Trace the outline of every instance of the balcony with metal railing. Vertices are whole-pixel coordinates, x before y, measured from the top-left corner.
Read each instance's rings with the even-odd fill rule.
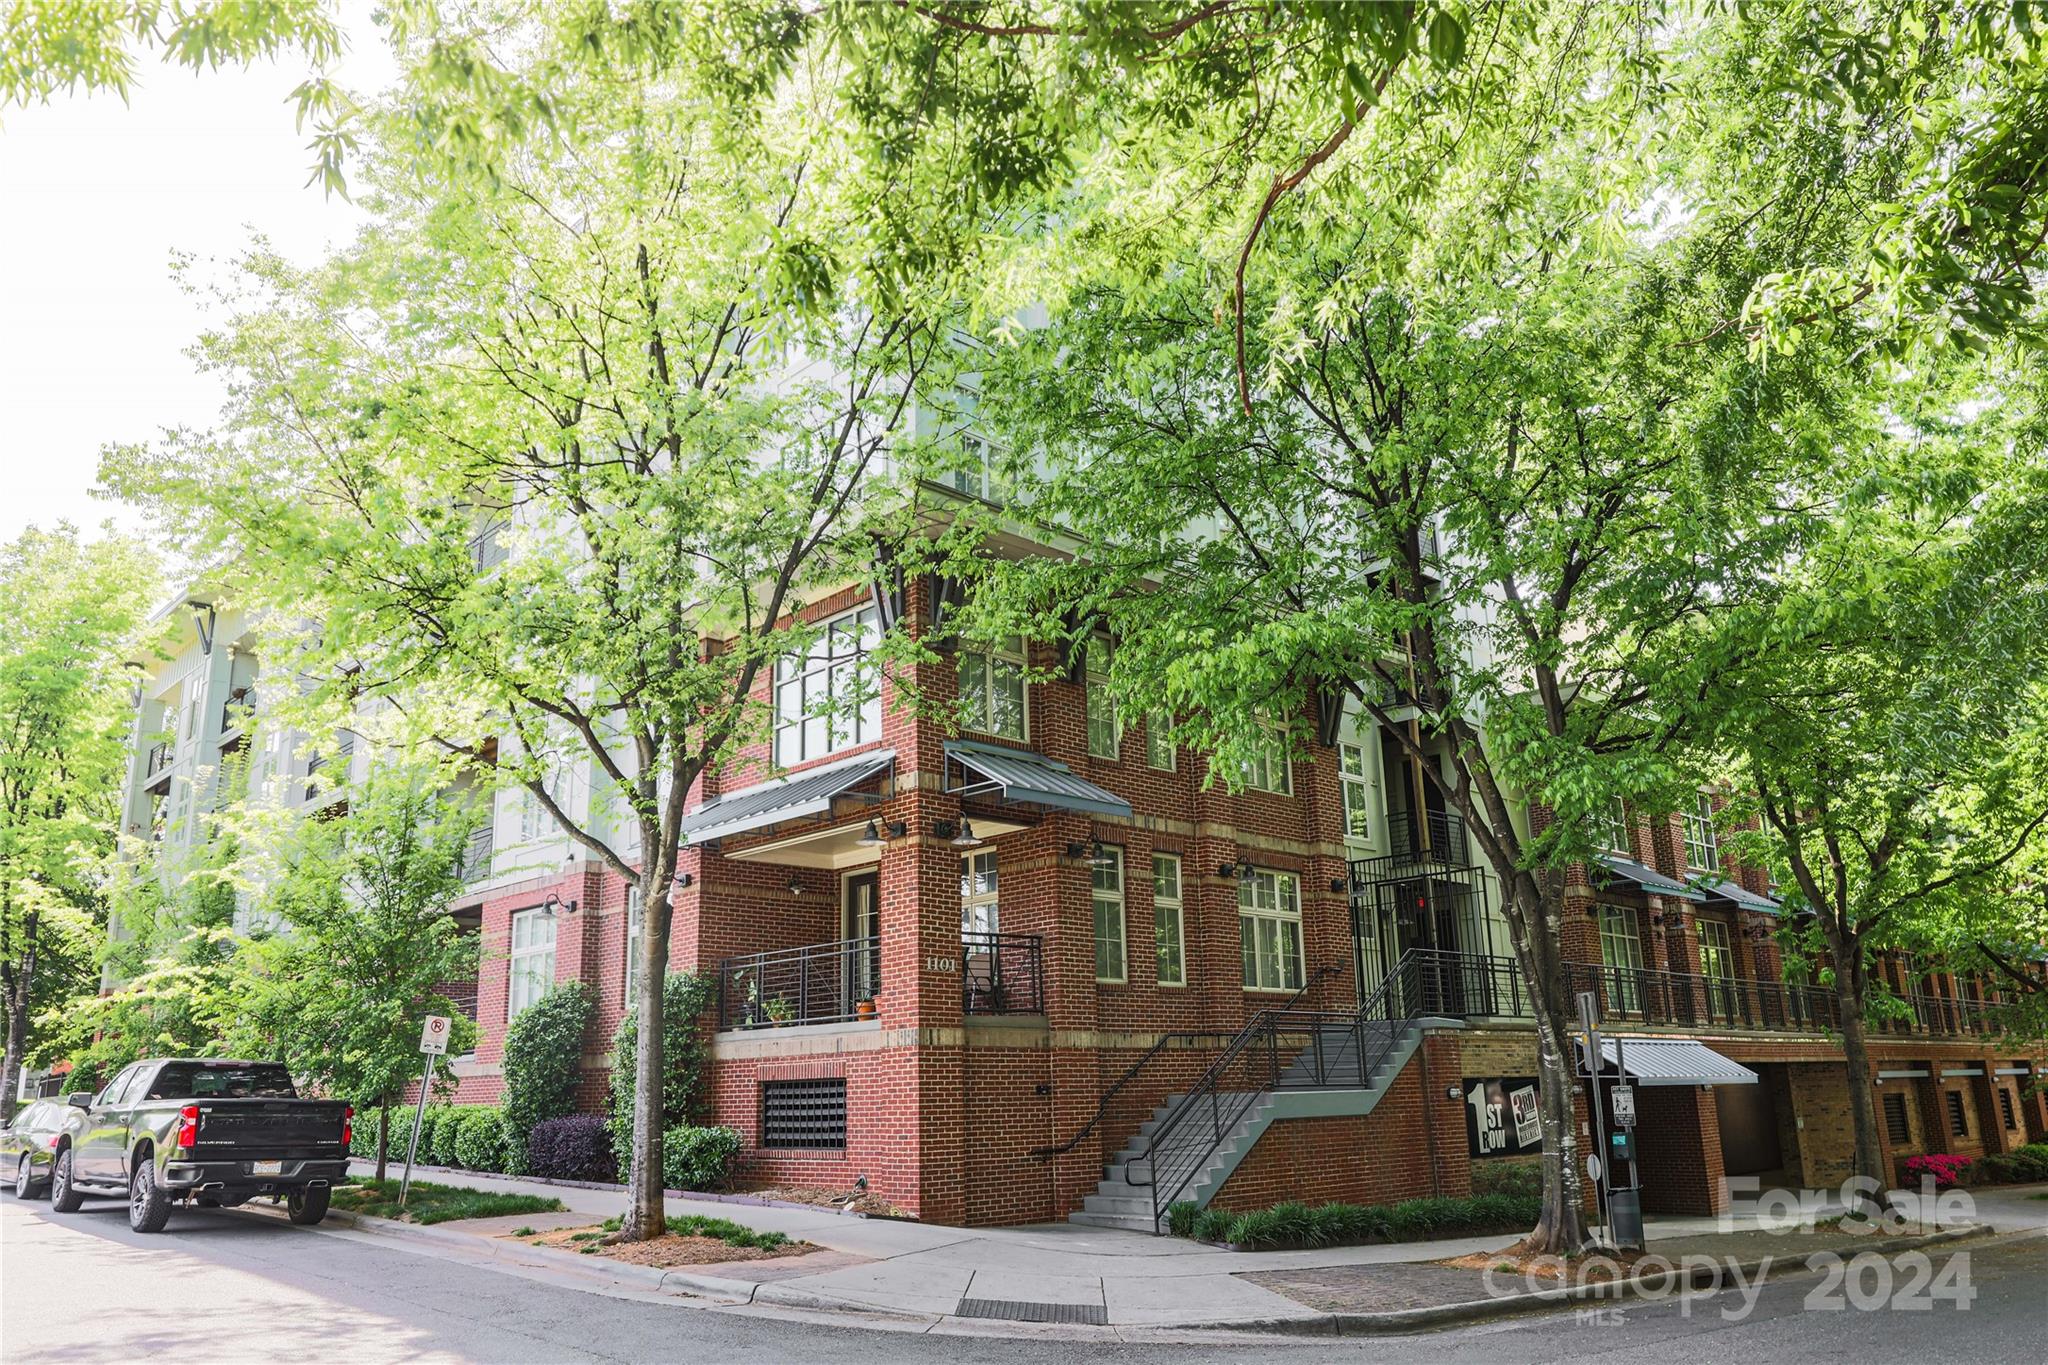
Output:
[[[166,741],[153,744],[145,754],[143,781],[145,788],[153,787],[161,781],[167,783],[169,772],[175,760],[175,752],[172,744]]]
[[[716,975],[718,1026],[724,1030],[851,1022],[871,1018],[882,983],[880,939],[866,936],[730,957],[719,963]],[[1043,941],[1036,935],[970,932],[962,934],[958,960],[963,1012],[971,1016],[1036,1015],[1044,1013]]]
[[[494,854],[494,826],[487,820],[475,828],[469,835],[457,866],[458,874],[465,886],[483,880],[491,874]]]

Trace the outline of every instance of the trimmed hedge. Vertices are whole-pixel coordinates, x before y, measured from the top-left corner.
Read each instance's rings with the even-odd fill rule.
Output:
[[[526,1141],[526,1173],[547,1178],[592,1181],[609,1181],[615,1173],[609,1132],[603,1119],[596,1115],[576,1114],[544,1120],[533,1127]]]
[[[663,982],[663,1061],[662,1104],[665,1130],[687,1127],[696,1107],[706,1049],[700,1021],[712,998],[707,981],[688,972],[669,972]],[[634,1096],[636,1085],[637,1018],[631,1001],[614,1034],[607,1111],[616,1165],[622,1173],[630,1170]],[[670,1164],[665,1154],[664,1169]]]
[[[1174,1235],[1250,1248],[1315,1248],[1342,1245],[1405,1241],[1525,1230],[1536,1222],[1541,1210],[1541,1197],[1498,1193],[1463,1197],[1422,1198],[1385,1206],[1362,1206],[1334,1203],[1312,1206],[1292,1200],[1258,1212],[1240,1213],[1219,1209],[1198,1209],[1190,1202],[1175,1203],[1167,1210],[1168,1226]]]
[[[457,1111],[455,1150],[457,1163],[470,1170],[491,1173],[503,1173],[506,1169],[508,1147],[502,1111],[496,1105],[461,1106]]]
[[[2020,1146],[2010,1153],[1987,1155],[1977,1160],[1970,1172],[1973,1183],[2027,1183],[2048,1180],[2048,1143],[2033,1143]]]
[[[709,1191],[718,1189],[726,1183],[741,1150],[742,1138],[736,1130],[725,1127],[680,1127],[667,1129],[663,1135],[663,1180],[667,1188],[689,1191]]]
[[[580,1078],[584,1033],[593,1010],[590,992],[582,982],[570,981],[555,987],[519,1014],[508,1031],[503,1056],[503,1105],[509,1142],[508,1165],[514,1173],[527,1173],[525,1142],[539,1123],[575,1113],[575,1089]]]

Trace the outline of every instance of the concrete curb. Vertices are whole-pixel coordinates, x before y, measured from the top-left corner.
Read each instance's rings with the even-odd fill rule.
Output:
[[[692,1200],[745,1207],[775,1208],[863,1219],[886,1217],[843,1208],[775,1199],[740,1193],[663,1189],[664,1198]],[[414,1172],[514,1181],[563,1188],[625,1194],[628,1186],[618,1182],[606,1182],[488,1172],[414,1162]],[[351,1156],[351,1164],[369,1167],[362,1175],[374,1171],[374,1161]],[[890,1220],[915,1222],[920,1220],[901,1218]]]
[[[1822,1256],[1885,1255],[1992,1235],[1991,1227],[1979,1225],[1851,1244],[1788,1256],[1768,1257],[1736,1265],[1702,1266],[1682,1277],[1676,1272],[1656,1278],[1642,1277],[1569,1286],[1448,1305],[1373,1313],[1319,1313],[1314,1316],[1175,1324],[1181,1330],[1324,1336],[1403,1334],[1597,1300],[1651,1297],[1680,1289],[1711,1289],[1733,1280],[1748,1283],[1790,1264],[1806,1270]]]

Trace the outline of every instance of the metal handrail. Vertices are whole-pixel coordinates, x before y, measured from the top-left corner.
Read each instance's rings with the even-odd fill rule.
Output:
[[[1042,940],[1039,935],[962,931],[960,958],[963,1014],[974,1015],[1043,1014],[1045,1001]]]
[[[1389,1016],[1397,985],[1412,967],[1412,958],[1406,954],[1357,1011],[1342,1012],[1263,1009],[1243,1028],[1181,1101],[1146,1139],[1141,1157],[1123,1164],[1126,1183],[1139,1184],[1133,1172],[1142,1163],[1148,1174],[1155,1231],[1162,1211],[1181,1193],[1240,1119],[1264,1093],[1281,1088],[1326,1088],[1331,1075],[1323,1044],[1329,1033],[1342,1028],[1353,1034],[1358,1082],[1365,1085],[1404,1031]],[[1251,1085],[1225,1091],[1222,1082],[1242,1060],[1249,1069]],[[1288,1084],[1285,1073],[1304,1057],[1313,1057],[1305,1086]],[[1281,1061],[1282,1038],[1303,1037],[1303,1047],[1288,1043],[1285,1063]],[[1171,1170],[1161,1171],[1163,1153],[1171,1157]],[[1199,1128],[1189,1128],[1199,1119],[1207,1120]]]
[[[845,1022],[859,1017],[858,1004],[880,988],[880,938],[869,936],[739,956],[723,960],[716,969],[719,1028],[753,1028],[805,1023]]]
[[[1204,1040],[1229,1040],[1237,1037],[1237,1031],[1212,1030],[1208,1031],[1179,1031],[1163,1035],[1122,1074],[1103,1094],[1094,1112],[1076,1133],[1064,1143],[1032,1149],[1029,1154],[1035,1159],[1043,1161],[1071,1152],[1098,1126],[1107,1113],[1110,1103],[1142,1072],[1173,1043],[1191,1044]]]

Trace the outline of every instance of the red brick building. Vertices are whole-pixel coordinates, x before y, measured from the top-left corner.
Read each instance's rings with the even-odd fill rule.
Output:
[[[989,1224],[1081,1217],[1141,1227],[1173,1197],[1248,1209],[1286,1198],[1373,1201],[1470,1190],[1475,1166],[1523,1153],[1534,1045],[1490,887],[1463,835],[1366,719],[1324,716],[1305,752],[1256,764],[1237,793],[1205,781],[1205,760],[1140,717],[1112,717],[1083,652],[954,651],[913,678],[926,700],[957,697],[971,718],[956,734],[904,706],[900,678],[882,678],[879,697],[828,720],[805,714],[804,700],[839,688],[866,640],[894,621],[929,631],[944,593],[920,578],[896,597],[852,587],[811,611],[839,628],[762,686],[775,733],[696,792],[677,889],[671,964],[715,982],[709,1118],[743,1133],[746,1182],[869,1188],[930,1222]],[[1702,1085],[1680,1059],[1638,1085],[1645,1209],[1709,1212],[1724,1174],[1823,1186],[1847,1175],[1850,1150],[1844,1071],[1827,993],[1783,981],[1772,931],[1778,908],[1760,874],[1721,855],[1709,810],[1653,820],[1616,812],[1610,857],[1573,879],[1567,947],[1575,989],[1597,991],[1611,1033],[1688,1040],[1753,1079]],[[507,1018],[554,981],[587,981],[600,1006],[586,1040],[587,1104],[602,1104],[608,1043],[622,1011],[637,911],[616,875],[576,861],[526,876],[501,870],[465,911],[486,941],[474,1005],[483,1041],[457,1068],[462,1100],[494,1099]],[[1998,1151],[2048,1135],[2040,1043],[2024,1049],[1986,1033],[1989,986],[1886,967],[1916,1017],[1873,1040],[1889,1153]]]

